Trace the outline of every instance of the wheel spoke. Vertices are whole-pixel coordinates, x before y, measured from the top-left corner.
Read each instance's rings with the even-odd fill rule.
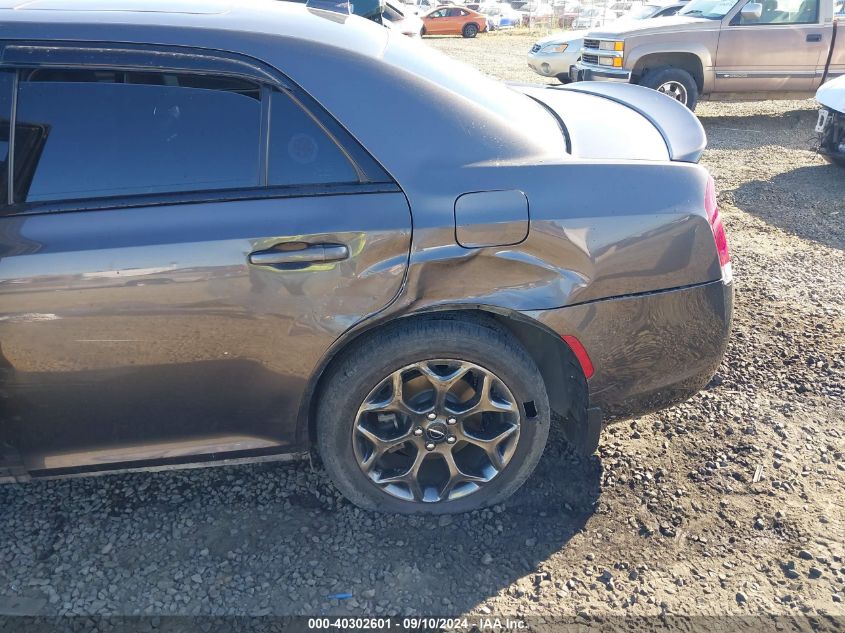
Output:
[[[427,457],[428,453],[419,447],[416,456],[408,469],[404,472],[394,476],[374,479],[375,483],[382,485],[395,484],[400,483],[408,486],[415,500],[423,500],[423,492],[419,484],[418,476],[420,467]]]
[[[452,491],[457,485],[467,482],[481,484],[487,483],[488,479],[479,476],[468,474],[461,470],[456,461],[452,450],[443,453],[449,472],[449,479],[440,493],[440,500],[447,499]]]
[[[445,407],[447,394],[455,384],[465,377],[472,367],[467,363],[460,363],[455,370],[445,376],[438,373],[431,368],[430,363],[421,363],[419,366],[420,371],[427,377],[434,388],[436,394],[434,408],[436,410],[441,410]]]
[[[410,415],[414,415],[418,413],[406,404],[403,397],[403,381],[402,372],[396,372],[389,378],[391,385],[391,392],[389,396],[383,400],[375,402],[365,402],[359,410],[359,414],[363,413],[383,411],[398,411]],[[383,381],[374,391],[378,393],[387,381]]]
[[[477,446],[483,450],[486,454],[491,463],[497,471],[501,470],[507,462],[509,457],[508,455],[500,455],[499,450],[499,446],[508,438],[518,432],[518,426],[512,425],[494,437],[488,439],[480,438],[469,433],[464,432],[464,437],[468,442]]]
[[[373,449],[369,455],[360,463],[363,468],[368,473],[372,467],[380,457],[394,448],[407,442],[412,436],[412,430],[410,429],[399,437],[386,440],[377,435],[359,424],[356,428],[357,432],[368,440],[373,445]]]
[[[492,394],[492,379],[488,374],[484,374],[481,379],[481,385],[479,389],[478,398],[477,402],[467,410],[454,412],[465,417],[479,413],[484,412],[513,413],[517,412],[516,404],[510,402],[506,402],[495,399]]]

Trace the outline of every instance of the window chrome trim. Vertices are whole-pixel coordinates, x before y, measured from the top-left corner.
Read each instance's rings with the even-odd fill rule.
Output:
[[[11,66],[18,68],[75,68],[121,70],[141,70],[149,72],[158,72],[164,69],[168,72],[211,73],[221,76],[232,76],[265,83],[270,82],[290,89],[290,84],[259,66],[231,56],[185,50],[175,50],[171,47],[94,44],[88,46],[72,43],[57,42],[51,46],[9,43],[4,46],[0,60],[0,67]]]
[[[89,211],[104,211],[136,208],[193,204],[224,203],[228,202],[311,197],[320,196],[355,195],[391,193],[402,193],[401,188],[395,183],[349,183],[260,187],[244,189],[197,191],[163,194],[142,194],[130,196],[93,198],[65,201],[51,201],[28,203],[20,203],[0,209],[0,216],[40,215],[58,213]]]
[[[9,119],[7,161],[7,168],[4,176],[6,179],[6,200],[0,204],[11,205],[14,203],[14,172],[15,168],[14,149],[17,106],[18,78],[18,73],[13,70],[9,70],[11,77]]]

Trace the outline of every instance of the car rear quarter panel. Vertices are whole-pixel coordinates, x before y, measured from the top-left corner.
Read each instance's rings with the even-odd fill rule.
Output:
[[[697,391],[712,376],[724,352],[730,320],[731,294],[723,283],[713,236],[703,208],[707,171],[689,163],[665,163],[580,161],[540,166],[476,166],[463,169],[460,180],[445,172],[433,172],[424,190],[405,189],[414,210],[415,227],[407,278],[401,295],[385,311],[347,331],[335,345],[332,354],[358,335],[396,318],[439,310],[474,309],[529,319],[548,334],[576,334],[594,357],[596,374],[589,382],[591,402],[601,407],[607,419],[628,417],[678,401]],[[456,243],[453,210],[457,192],[465,190],[522,190],[529,200],[530,232],[518,245],[465,248]],[[483,229],[496,232],[493,223]]]
[[[528,315],[556,333],[577,332],[578,339],[589,353],[595,372],[588,382],[590,407],[600,407],[605,421],[639,416],[686,399],[704,387],[717,370],[725,351],[730,332],[733,297],[733,285],[717,281],[694,287],[594,302],[557,310],[532,312]]]
[[[409,272],[404,292],[390,310],[416,310],[443,302],[499,306],[506,309],[527,310],[554,308],[602,299],[694,285],[719,279],[721,274],[711,231],[702,208],[707,175],[703,169],[687,164],[624,162],[620,163],[581,162],[529,167],[467,167],[460,180],[442,173],[425,190],[405,189],[415,213],[415,228]],[[465,188],[473,190],[522,190],[529,200],[530,230],[526,239],[517,245],[476,249],[462,248],[454,239],[453,210],[457,192]]]

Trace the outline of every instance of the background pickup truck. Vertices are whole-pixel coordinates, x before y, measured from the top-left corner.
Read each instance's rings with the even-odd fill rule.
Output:
[[[811,95],[825,81],[845,74],[845,22],[834,16],[834,0],[764,0],[760,3],[743,0],[692,0],[677,16],[655,21],[623,23],[591,31],[585,36],[581,59],[570,71],[572,81],[593,80],[635,83],[658,90],[694,109],[699,97],[722,98],[797,98]]]

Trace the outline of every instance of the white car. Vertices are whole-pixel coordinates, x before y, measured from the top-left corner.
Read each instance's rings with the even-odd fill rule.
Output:
[[[529,14],[535,16],[549,16],[554,14],[554,9],[550,3],[539,0],[529,0],[518,10],[524,14]]]
[[[540,40],[533,45],[527,56],[528,65],[534,72],[547,77],[555,77],[562,83],[569,83],[570,69],[577,61],[580,56],[583,43],[583,38],[587,31],[570,31],[554,34]]]
[[[819,153],[832,163],[845,167],[845,75],[821,85],[816,94],[816,98],[821,106],[816,128],[819,140]]]
[[[405,0],[401,6],[403,13],[417,15],[417,16],[425,14],[438,7],[441,4],[435,0]]]
[[[609,10],[617,19],[624,15],[637,10],[642,7],[644,3],[643,0],[621,0],[610,5]]]
[[[670,17],[675,15],[688,4],[689,0],[650,0],[649,2],[637,4],[619,18],[619,20],[638,20],[665,17]]]
[[[397,1],[395,2],[386,2],[382,16],[383,23],[392,30],[398,31],[407,36],[417,38],[421,37],[424,25],[421,19],[415,14],[411,8]]]
[[[509,28],[519,26],[522,22],[522,14],[512,8],[507,3],[493,3],[483,4],[479,6],[478,12],[486,16],[489,30],[493,30]]]

